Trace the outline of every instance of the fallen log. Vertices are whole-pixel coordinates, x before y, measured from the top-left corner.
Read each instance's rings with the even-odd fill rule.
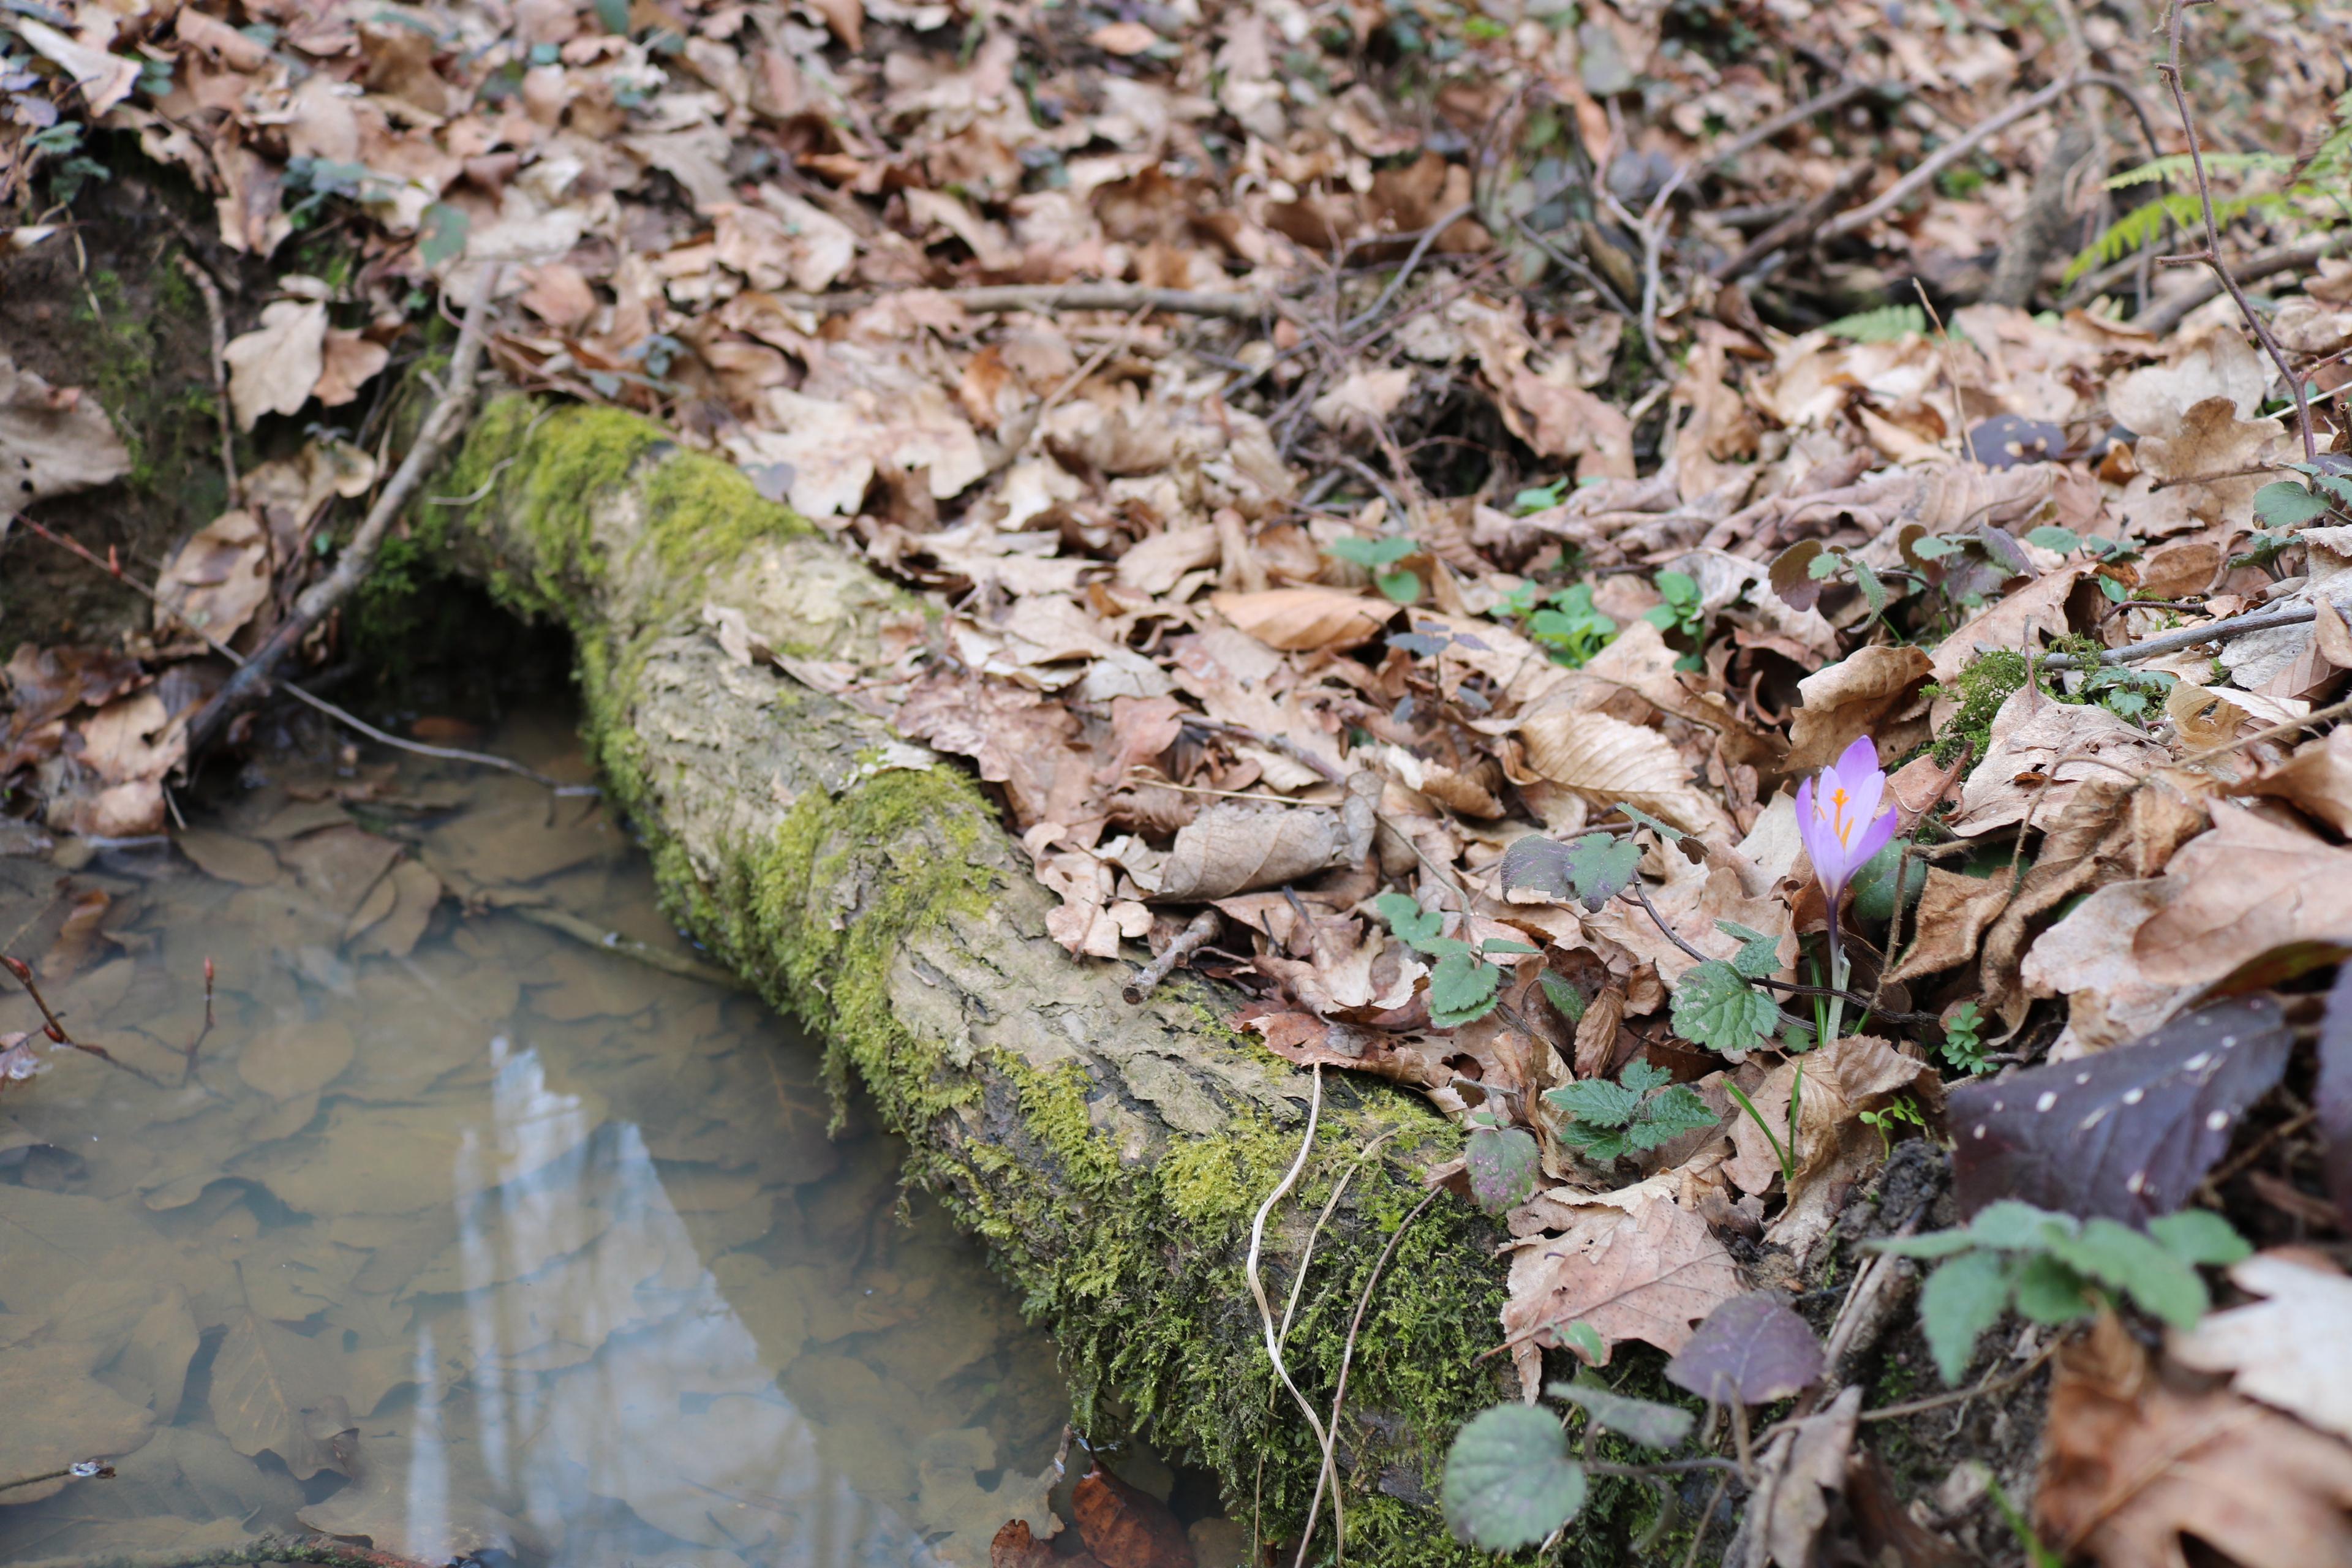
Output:
[[[550,408],[517,395],[490,404],[412,530],[520,614],[561,622],[574,638],[587,741],[613,798],[647,843],[670,913],[724,962],[822,1037],[836,1089],[859,1081],[908,1146],[907,1178],[938,1194],[1055,1335],[1083,1430],[1099,1439],[1126,1429],[1216,1474],[1232,1517],[1277,1541],[1304,1522],[1323,1456],[1272,1373],[1244,1266],[1253,1215],[1299,1152],[1309,1079],[1225,1026],[1239,994],[1180,973],[1135,1006],[1122,999],[1127,966],[1073,959],[1045,934],[1049,904],[973,775],[837,698],[729,656],[703,618],[706,605],[740,611],[753,636],[787,658],[879,666],[885,618],[921,608],[715,458],[683,450],[650,423],[608,408]],[[1400,1239],[1356,1342],[1337,1446],[1350,1559],[1376,1565],[1487,1560],[1449,1539],[1433,1506],[1446,1443],[1466,1415],[1506,1395],[1493,1357],[1502,1280],[1496,1227],[1450,1194]],[[1420,1100],[1378,1083],[1330,1076],[1307,1175],[1273,1216],[1265,1281],[1277,1314],[1307,1261],[1285,1359],[1302,1394],[1328,1413],[1360,1294],[1401,1220],[1423,1195],[1421,1173],[1459,1149],[1454,1131]],[[1624,1532],[1647,1496],[1631,1489],[1587,1514],[1594,1536]],[[1352,1166],[1344,1194],[1307,1250],[1317,1215]]]

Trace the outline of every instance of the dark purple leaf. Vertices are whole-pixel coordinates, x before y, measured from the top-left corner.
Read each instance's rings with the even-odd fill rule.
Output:
[[[2211,1004],[2166,1023],[2138,1041],[2084,1058],[2037,1068],[1993,1082],[1959,1087],[1949,1097],[1948,1121],[1956,1139],[1955,1194],[1964,1217],[2000,1198],[2013,1198],[2075,1216],[2105,1216],[2137,1226],[2179,1209],[2228,1148],[2237,1118],[2281,1079],[2293,1039],[2273,998],[2249,995]]]
[[[1771,1292],[1759,1291],[1734,1299],[1714,1310],[1665,1369],[1665,1377],[1675,1384],[1709,1400],[1759,1405],[1795,1395],[1816,1381],[1825,1366],[1823,1348],[1807,1323]]]
[[[1972,459],[1988,467],[2001,468],[2057,458],[2068,445],[2063,426],[2004,413],[1983,421],[1969,432],[1968,443]]]
[[[1596,832],[1565,844],[1532,833],[1510,844],[1501,861],[1500,877],[1506,889],[1530,889],[1559,899],[1577,898],[1595,912],[1633,880],[1643,851],[1632,837],[1615,837]]]
[[[2352,1224],[2352,962],[2341,967],[2327,999],[2319,1033],[2315,1110],[2324,1142],[2323,1172],[2327,1190],[2348,1224]]]
[[[1487,1214],[1499,1214],[1527,1201],[1534,1193],[1539,1170],[1539,1152],[1534,1139],[1523,1129],[1480,1127],[1471,1132],[1465,1143],[1465,1168],[1475,1203]]]
[[[1773,561],[1769,569],[1769,584],[1778,595],[1800,613],[1817,604],[1824,584],[1811,574],[1811,563],[1823,552],[1820,540],[1803,540],[1786,548]]]

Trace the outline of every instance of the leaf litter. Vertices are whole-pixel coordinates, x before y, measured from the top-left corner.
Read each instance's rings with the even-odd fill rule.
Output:
[[[2217,1194],[2266,1240],[2340,1226],[2352,1148],[2336,1048],[2303,1122],[2286,1066],[2213,1089],[2184,1030],[2283,987],[2289,1021],[2246,1037],[2265,1064],[2308,1031],[2293,998],[2340,952],[2348,784],[2333,701],[2352,652],[2331,584],[2352,562],[2340,414],[2352,282],[2320,195],[2347,167],[2339,9],[2189,26],[2186,68],[2231,256],[2262,263],[2267,337],[2152,254],[2164,226],[2197,227],[2180,127],[2064,85],[2084,69],[2157,94],[2157,45],[2109,15],[1954,26],[1832,5],[1730,26],[1642,5],[1455,16],[1318,5],[1103,13],[827,2],[802,9],[679,2],[657,6],[183,6],[166,19],[68,3],[16,21],[5,174],[58,179],[77,126],[127,132],[215,202],[221,246],[271,263],[325,210],[366,237],[357,268],[239,299],[223,363],[229,413],[245,428],[344,406],[387,367],[425,291],[464,299],[492,261],[508,263],[492,355],[520,385],[656,413],[930,603],[939,631],[874,671],[811,671],[704,611],[730,651],[849,692],[996,786],[1075,963],[1129,963],[1210,921],[1186,963],[1252,994],[1231,1021],[1289,1060],[1368,1071],[1420,1090],[1468,1133],[1466,1179],[1515,1237],[1506,1333],[1531,1395],[1542,1343],[1601,1363],[1625,1339],[1675,1352],[1717,1305],[1815,1268],[1900,1133],[1953,1140],[1963,1211],[1996,1193],[2133,1221]],[[440,910],[560,907],[617,847],[601,821],[543,832],[522,797],[406,836],[322,808],[177,836],[192,864],[241,888],[220,934],[228,973],[278,974],[387,1016],[441,999],[591,1030],[617,1009],[597,970],[543,931],[436,953]],[[375,458],[326,434],[251,473],[163,566],[159,613],[124,647],[18,650],[0,763],[50,831],[103,840],[162,832],[209,639],[249,648],[284,613],[320,523],[373,483]],[[415,1105],[454,1084],[521,1093],[506,1070],[353,1023],[351,1049],[298,1018],[252,1042],[275,1105],[257,1122],[191,1103],[173,1115],[219,1150],[81,1152],[83,1178],[193,1225],[224,1181],[319,1204],[332,1174],[302,1137],[414,1138]],[[36,498],[108,483],[129,458],[93,396],[5,368],[0,450]],[[1866,739],[1886,766],[1899,842],[1863,865],[1829,867],[1803,842],[1796,786]],[[1809,1551],[1842,1485],[1843,1401],[1781,1436],[1748,1553]],[[530,1126],[562,1131],[477,1173],[487,1193],[593,1150],[605,1097],[554,1094]],[[189,1036],[144,992],[81,1013],[109,1049],[160,1063]],[[52,956],[92,984],[131,926],[89,900]],[[677,1160],[747,1160],[725,1119],[679,1121],[649,1140]],[[7,1070],[105,1071],[24,1031]],[[555,1324],[543,1342],[593,1354],[597,1330]],[[2088,110],[2091,153],[2057,133]]]

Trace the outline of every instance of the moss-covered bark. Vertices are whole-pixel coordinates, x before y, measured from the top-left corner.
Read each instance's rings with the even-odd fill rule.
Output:
[[[859,1077],[910,1149],[909,1177],[940,1194],[1053,1330],[1089,1430],[1131,1426],[1164,1450],[1213,1467],[1236,1515],[1279,1537],[1300,1522],[1318,1458],[1298,1413],[1278,1395],[1242,1268],[1252,1213],[1296,1153],[1304,1123],[1307,1077],[1220,1025],[1234,999],[1194,980],[1168,984],[1142,1008],[1122,1002],[1115,966],[1073,960],[1045,935],[1047,904],[972,777],[835,698],[729,659],[701,624],[704,605],[733,606],[777,649],[824,660],[876,660],[877,621],[909,602],[715,460],[679,450],[647,423],[611,411],[548,408],[516,397],[490,405],[437,494],[479,497],[429,521],[449,552],[520,612],[560,618],[574,634],[591,745],[614,795],[651,845],[664,894],[679,921],[828,1040],[833,1071]],[[1349,1557],[1369,1564],[1466,1560],[1432,1507],[1445,1442],[1466,1414],[1497,1398],[1496,1359],[1472,1361],[1496,1336],[1501,1279],[1491,1227],[1448,1197],[1407,1235],[1375,1295],[1356,1356],[1342,1439]],[[1418,1100],[1355,1080],[1332,1080],[1307,1179],[1277,1217],[1266,1273],[1276,1303],[1288,1293],[1311,1221],[1344,1174],[1354,1174],[1314,1247],[1286,1354],[1302,1389],[1326,1402],[1366,1274],[1422,1190],[1417,1173],[1456,1148],[1452,1131]]]

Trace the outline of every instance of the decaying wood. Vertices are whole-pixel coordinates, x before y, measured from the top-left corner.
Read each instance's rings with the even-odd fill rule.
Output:
[[[1045,893],[962,764],[906,742],[877,718],[720,643],[715,625],[748,626],[753,648],[788,650],[794,668],[881,666],[883,620],[919,612],[902,595],[714,459],[682,452],[645,423],[606,409],[539,413],[519,397],[489,407],[443,494],[484,493],[455,529],[457,560],[529,612],[562,618],[577,638],[590,740],[614,800],[648,841],[671,909],[716,954],[828,1038],[835,1070],[863,1079],[887,1121],[909,1141],[908,1175],[938,1192],[1052,1327],[1092,1436],[1131,1424],[1169,1452],[1216,1468],[1242,1518],[1256,1505],[1272,1537],[1303,1521],[1323,1454],[1286,1401],[1277,1408],[1242,1268],[1249,1219],[1299,1148],[1308,1078],[1224,1026],[1243,996],[1181,970],[1131,1004],[1129,965],[1073,958],[1047,935]],[[1352,1554],[1381,1561],[1378,1542],[1440,1532],[1433,1499],[1453,1426],[1498,1394],[1475,1353],[1494,1338],[1502,1282],[1490,1229],[1467,1214],[1412,1232],[1351,1355],[1348,1429],[1339,1435]],[[1343,1165],[1386,1135],[1317,1242],[1286,1355],[1308,1396],[1328,1402],[1350,1328],[1348,1315],[1400,1215],[1423,1196],[1422,1172],[1458,1149],[1453,1131],[1417,1099],[1360,1079],[1332,1082],[1306,1182],[1280,1206],[1265,1245],[1269,1279],[1287,1289],[1314,1206]]]

